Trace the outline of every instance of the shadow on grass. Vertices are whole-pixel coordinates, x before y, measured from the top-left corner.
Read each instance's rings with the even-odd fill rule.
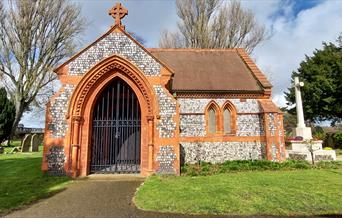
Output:
[[[14,210],[20,209],[31,203],[43,198],[47,198],[66,189],[65,187],[69,178],[67,177],[60,177],[50,176],[42,173],[41,168],[42,157],[40,152],[35,153],[20,153],[2,156],[0,156],[0,208],[0,217]]]

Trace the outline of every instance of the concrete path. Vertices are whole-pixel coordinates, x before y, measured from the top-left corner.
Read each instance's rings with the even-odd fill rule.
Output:
[[[120,177],[114,178],[103,176],[105,177],[99,177],[91,177],[86,180],[75,180],[72,184],[68,185],[67,189],[47,199],[44,199],[24,209],[12,212],[5,217],[10,218],[10,217],[37,218],[53,218],[57,217],[66,218],[78,217],[76,218],[95,217],[105,218],[108,217],[144,217],[148,218],[161,217],[195,217],[178,214],[171,214],[147,212],[137,209],[132,202],[132,199],[137,188],[143,182],[143,178],[133,177],[122,178]]]

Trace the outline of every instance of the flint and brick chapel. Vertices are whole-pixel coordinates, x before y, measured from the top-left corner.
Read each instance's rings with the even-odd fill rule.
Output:
[[[143,175],[149,175],[154,173],[167,174],[179,174],[181,164],[202,161],[217,163],[229,160],[239,160],[262,159],[281,161],[285,159],[282,113],[271,100],[271,85],[243,48],[225,49],[170,49],[146,48],[126,32],[120,20],[129,13],[121,4],[117,4],[108,12],[115,18],[115,24],[95,41],[55,69],[62,86],[58,92],[51,98],[47,106],[42,170],[56,174],[64,174],[75,177],[96,173],[137,173]]]

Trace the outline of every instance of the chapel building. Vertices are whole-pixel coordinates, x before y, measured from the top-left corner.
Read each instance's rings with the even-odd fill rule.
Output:
[[[181,164],[202,161],[216,163],[232,160],[250,160],[265,159],[275,161],[285,161],[285,153],[283,123],[283,114],[271,100],[271,85],[243,48],[229,49],[154,49],[146,48],[126,32],[121,20],[128,12],[119,3],[108,12],[115,18],[115,24],[102,36],[55,69],[62,86],[47,105],[42,170],[54,174],[65,174],[73,177],[84,176],[94,173],[139,173],[144,176],[155,173],[166,174],[179,174]]]

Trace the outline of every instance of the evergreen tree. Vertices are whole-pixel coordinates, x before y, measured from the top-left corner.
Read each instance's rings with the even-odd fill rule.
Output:
[[[321,50],[316,49],[313,56],[311,57],[306,56],[304,61],[302,61],[298,70],[292,73],[292,84],[294,77],[298,76],[305,84],[304,87],[301,87],[301,91],[303,100],[304,117],[311,122],[329,120],[331,120],[333,125],[337,122],[341,122],[342,118],[342,45],[335,45],[331,43],[323,43],[323,49]],[[295,96],[294,89],[292,86],[285,94],[285,96],[289,106],[295,104]],[[293,114],[295,113],[295,108],[288,111]]]
[[[5,89],[6,88],[0,88],[0,143],[7,139],[11,132],[12,127],[15,117],[15,107],[13,103],[7,98],[7,93]]]

